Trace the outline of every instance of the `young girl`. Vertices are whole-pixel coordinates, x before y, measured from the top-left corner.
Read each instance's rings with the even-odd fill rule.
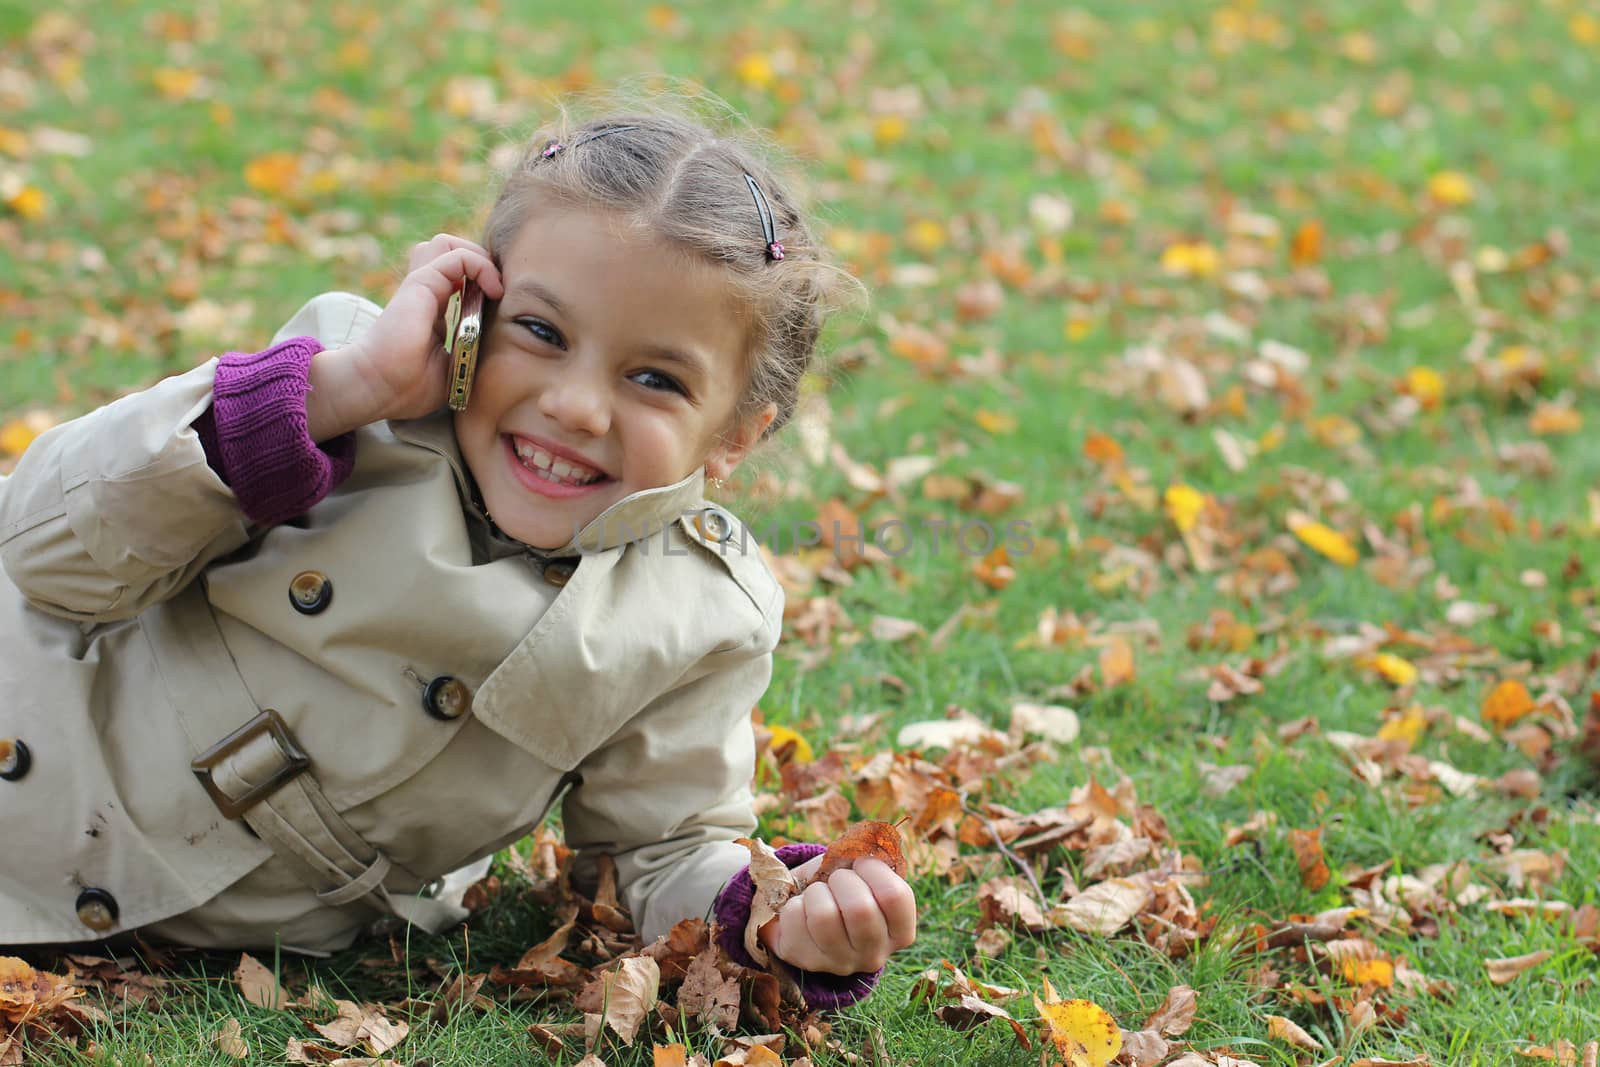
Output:
[[[701,495],[788,419],[819,332],[832,273],[789,195],[750,151],[679,116],[639,113],[536,139],[493,205],[482,245],[444,233],[412,249],[408,273],[385,309],[344,293],[313,299],[262,353],[226,355],[41,435],[0,489],[0,808],[10,845],[0,866],[0,943],[78,941],[133,929],[191,945],[335,951],[387,913],[438,931],[465,916],[438,881],[527,834],[560,799],[566,838],[584,861],[614,856],[623,897],[646,941],[714,908],[724,943],[736,956],[749,903],[748,852],[733,839],[753,832],[751,707],[765,691],[781,623],[782,592],[733,516]],[[760,935],[776,956],[799,968],[813,1004],[836,1005],[864,996],[889,953],[913,940],[916,908],[908,885],[872,860],[798,895]],[[464,412],[447,411],[442,319],[449,296],[470,277],[489,300],[476,381]],[[789,846],[785,862],[815,864],[819,846]]]

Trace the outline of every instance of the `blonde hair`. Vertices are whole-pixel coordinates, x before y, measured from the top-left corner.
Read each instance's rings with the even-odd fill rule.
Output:
[[[778,412],[763,436],[771,435],[794,415],[802,380],[812,363],[821,329],[848,290],[864,292],[862,284],[829,259],[807,220],[790,167],[770,140],[723,122],[721,131],[688,110],[682,97],[630,100],[622,109],[580,122],[571,115],[571,103],[562,104],[559,116],[528,138],[488,212],[482,243],[495,260],[516,237],[534,204],[551,202],[615,213],[627,223],[659,236],[685,252],[724,269],[736,301],[749,315],[745,383],[734,417],[750,416],[772,403]],[[770,259],[761,214],[744,175],[754,179],[767,200],[783,259]],[[545,150],[556,143],[564,147],[550,156]],[[603,101],[615,106],[615,91]]]

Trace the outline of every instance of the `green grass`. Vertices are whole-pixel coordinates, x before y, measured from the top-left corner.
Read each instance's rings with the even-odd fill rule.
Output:
[[[0,1],[0,67],[33,88],[0,104],[0,126],[34,138],[43,126],[85,135],[87,155],[0,155],[0,171],[45,192],[43,218],[0,214],[0,421],[41,406],[64,417],[231,347],[256,348],[310,294],[335,286],[387,297],[407,247],[441,229],[472,231],[486,153],[547,113],[550,89],[656,71],[700,80],[803,156],[822,193],[824,226],[840,249],[887,234],[889,255],[845,254],[873,294],[869,310],[831,325],[826,348],[866,353],[828,392],[834,435],[860,463],[936,454],[942,472],[1018,482],[1023,500],[993,522],[1023,521],[1055,550],[1015,560],[1017,580],[998,592],[973,579],[966,555],[920,549],[834,593],[861,630],[879,612],[937,627],[965,602],[979,608],[940,652],[864,638],[814,663],[786,641],[764,709],[823,745],[841,712],[885,712],[883,737],[956,703],[1003,726],[1013,701],[1039,699],[1097,661],[1094,646],[1029,647],[1041,611],[1074,611],[1091,624],[1154,620],[1132,684],[1076,699],[1086,746],[1102,746],[1212,878],[1196,895],[1216,929],[1189,959],[1170,960],[1135,939],[1020,935],[1000,960],[974,958],[975,885],[920,878],[921,933],[869,1001],[841,1014],[834,1035],[855,1051],[883,1030],[899,1064],[1034,1063],[1000,1025],[957,1036],[907,995],[916,974],[946,958],[993,982],[1096,999],[1132,1028],[1180,981],[1200,991],[1193,1043],[1276,1065],[1296,1062],[1286,1045],[1267,1042],[1264,1014],[1287,1014],[1349,1059],[1429,1053],[1437,1064],[1503,1064],[1521,1044],[1600,1038],[1595,958],[1548,924],[1466,908],[1440,918],[1436,937],[1371,932],[1382,947],[1455,988],[1453,997],[1383,995],[1403,1015],[1353,1038],[1334,1016],[1252,987],[1243,929],[1350,901],[1341,872],[1393,860],[1396,873],[1461,859],[1496,886],[1484,833],[1517,823],[1516,847],[1565,851],[1566,873],[1542,892],[1575,905],[1600,902],[1595,777],[1559,743],[1534,803],[1484,796],[1407,805],[1392,784],[1370,789],[1317,734],[1283,746],[1274,727],[1310,714],[1327,730],[1374,734],[1395,694],[1369,671],[1320,655],[1324,640],[1363,624],[1445,628],[1438,578],[1501,613],[1462,630],[1491,654],[1414,699],[1475,721],[1486,690],[1514,664],[1563,678],[1580,717],[1593,684],[1578,665],[1595,645],[1600,403],[1600,213],[1593,180],[1600,153],[1600,44],[1587,39],[1578,0],[1296,3],[1087,3],[1073,17],[1046,3],[680,4],[670,33],[632,4],[465,4],[221,5],[199,19],[162,21],[160,4],[68,0],[66,44],[44,44],[32,5]],[[65,1063],[229,1062],[205,1037],[234,1014],[262,1062],[281,1062],[285,1038],[311,1035],[293,1017],[244,1005],[220,956],[191,963],[181,994],[95,1033],[96,1053],[41,1050]],[[1184,481],[1227,506],[1243,552],[1277,543],[1293,553],[1296,587],[1248,599],[1217,588],[1238,560],[1203,575],[1162,561],[1178,538],[1166,517],[1123,494],[1082,452],[1089,431],[1111,434],[1156,491]],[[865,500],[832,465],[810,470],[781,443],[757,465],[806,491],[739,507],[755,525],[800,523],[837,495],[872,521],[972,518],[911,488],[903,502]],[[539,1058],[523,1027],[570,1012],[501,998],[492,1010],[413,1030],[402,1062],[510,1064]],[[438,990],[425,959],[465,959],[468,938],[410,939],[406,968],[385,977],[362,965],[382,944],[324,963],[284,960],[288,976],[392,1002]],[[1295,549],[1284,516],[1298,507],[1355,536],[1367,521],[1428,565],[1407,588]],[[1273,218],[1282,232],[1249,267],[1275,291],[1262,302],[1230,295],[1219,277],[1168,277],[1159,262],[1173,240],[1205,240],[1227,257],[1245,213]],[[1195,670],[1243,657],[1185,644],[1215,608],[1264,629],[1248,655],[1286,658],[1261,695],[1214,706]],[[1186,422],[1140,388],[1115,385],[1126,350],[1149,344],[1196,361],[1217,401],[1237,387],[1245,401]],[[1543,353],[1537,400],[1571,397],[1582,431],[1535,438],[1529,396],[1505,396],[1480,382],[1463,355],[1477,336],[1488,359],[1514,344]],[[879,314],[943,331],[958,357],[994,352],[998,375],[928,377],[892,353]],[[956,319],[958,287],[989,275],[982,252],[1015,233],[1038,286],[1007,285],[1003,312],[979,323]],[[1282,836],[1225,850],[1224,826],[1276,811],[1282,828],[1322,826],[1334,881],[1310,893]],[[512,960],[541,934],[544,918],[505,902],[470,928],[472,969]],[[1490,245],[1510,255],[1558,230],[1564,252],[1529,270],[1476,276],[1479,308],[1461,302],[1447,264]],[[1432,729],[1417,751],[1489,778],[1533,764],[1512,746]],[[1267,338],[1309,353],[1301,403],[1250,384],[1244,365]],[[999,798],[1023,810],[1060,802],[1092,769],[1072,751]],[[340,177],[274,197],[249,187],[245,165],[275,151]],[[1382,425],[1399,380],[1418,365],[1445,377],[1443,405],[1393,430]],[[1076,209],[1053,275],[1027,205],[1036,193],[1067,197]],[[456,75],[495,78],[504,113],[452,119],[444,87]],[[899,141],[876,138],[871,92],[911,87],[924,102]],[[1286,246],[1307,220],[1323,225],[1322,286],[1297,283]],[[1158,559],[1147,581],[1097,588],[1111,546],[1140,547]],[[1469,480],[1517,520],[1507,532],[1474,513],[1435,511]],[[1490,985],[1481,960],[1546,949],[1555,957],[1507,987]],[[1233,473],[1211,440],[1218,428],[1252,443],[1277,430],[1282,443]],[[1496,461],[1496,446],[1538,439],[1551,450],[1551,474],[1523,474]],[[1447,209],[1428,204],[1427,181],[1446,169],[1470,177],[1472,202]],[[151,80],[158,67],[197,71],[205,86],[194,99],[166,100]],[[1221,798],[1204,795],[1200,762],[1251,765],[1246,781]],[[315,236],[370,235],[370,254],[319,259]],[[773,57],[778,84],[752,85],[736,69],[750,51]],[[1347,418],[1360,438],[1341,447],[1319,441],[1316,419]],[[226,307],[217,328],[183,327],[182,311],[200,300]],[[933,288],[897,286],[893,268],[920,261],[938,270]],[[1244,344],[1205,331],[1207,313],[1230,313],[1250,331]],[[1282,952],[1270,958],[1287,977],[1348,994]],[[914,225],[943,222],[949,239],[929,252],[911,244]],[[983,430],[978,408],[1015,417],[1016,433]],[[1063,152],[1042,151],[1029,130],[1033,112]],[[647,1063],[648,1052],[616,1052],[608,1063]]]

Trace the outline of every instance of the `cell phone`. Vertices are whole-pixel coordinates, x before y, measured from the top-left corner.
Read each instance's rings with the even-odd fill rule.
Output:
[[[457,292],[452,294],[446,309],[446,349],[451,358],[449,393],[449,408],[454,411],[463,411],[467,406],[475,370],[482,326],[483,293],[471,279],[466,278]]]

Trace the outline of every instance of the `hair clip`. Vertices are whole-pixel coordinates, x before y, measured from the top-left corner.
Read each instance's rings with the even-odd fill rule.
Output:
[[[573,146],[575,148],[597,139],[612,134],[637,129],[637,126],[620,126],[606,129],[587,135],[575,142]],[[561,142],[551,141],[542,151],[541,156],[544,160],[552,158],[564,150],[567,146]]]
[[[784,259],[784,247],[777,239],[773,217],[765,197],[753,177],[746,172],[744,176],[755,200],[762,227],[765,244],[765,251],[769,261],[779,261]]]

